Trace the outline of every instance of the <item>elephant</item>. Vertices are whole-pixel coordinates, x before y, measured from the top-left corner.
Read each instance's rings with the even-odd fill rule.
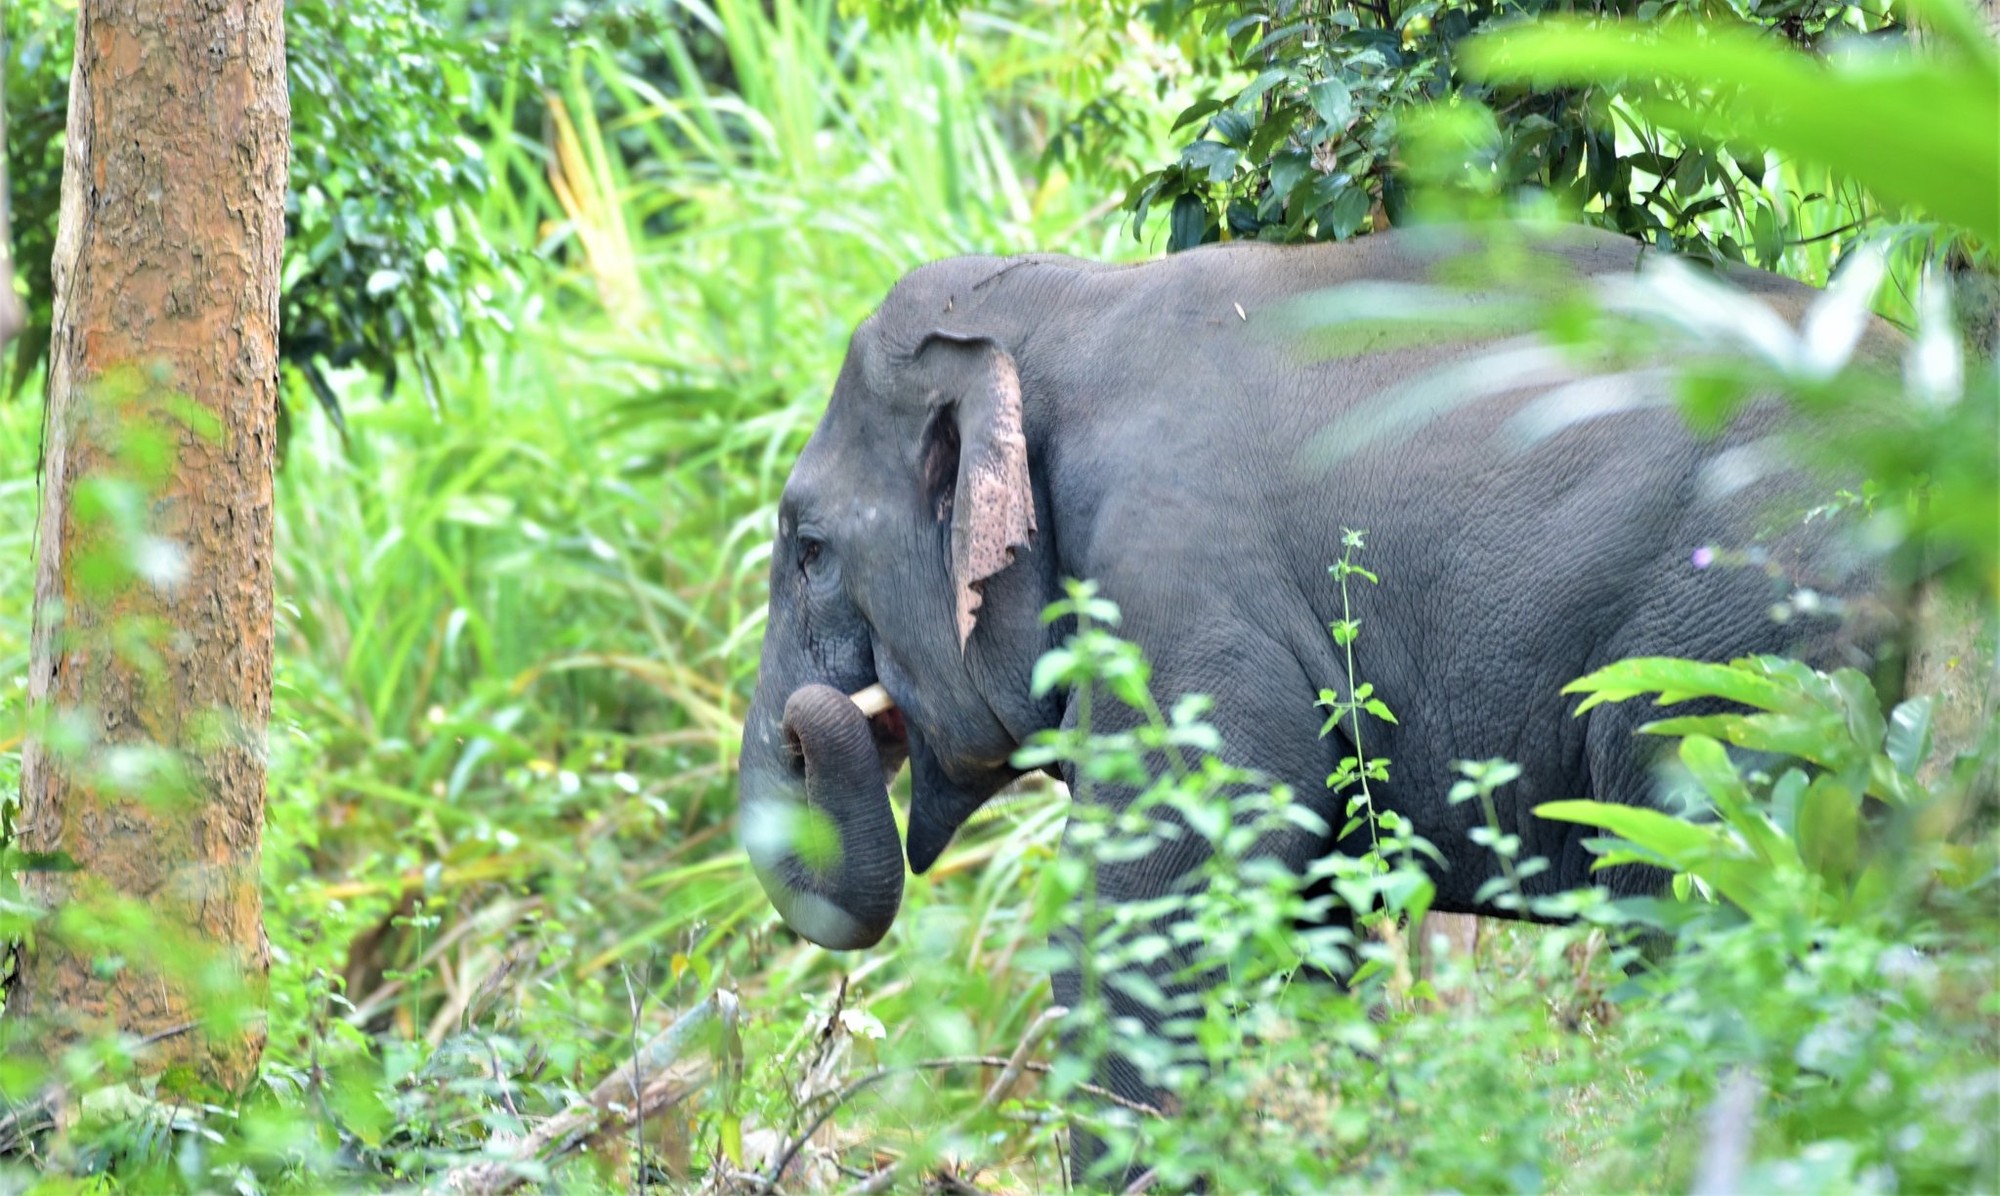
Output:
[[[1771,610],[1800,588],[1852,593],[1870,567],[1823,524],[1782,518],[1814,484],[1797,470],[1753,468],[1786,418],[1774,404],[1754,405],[1720,434],[1696,436],[1664,398],[1668,382],[1627,373],[1620,403],[1551,376],[1472,385],[1506,330],[1471,336],[1379,336],[1329,356],[1300,344],[1299,301],[1334,287],[1424,282],[1448,275],[1471,236],[1412,229],[1319,246],[1217,244],[1139,264],[1109,265],[1050,255],[951,258],[909,272],[853,334],[827,406],[783,489],[770,565],[768,623],[740,755],[740,832],[755,873],[787,925],[830,950],[866,949],[884,936],[898,912],[906,873],[929,870],[970,814],[1020,775],[1015,753],[1038,732],[1075,724],[1075,694],[1032,690],[1033,666],[1066,632],[1040,616],[1070,578],[1089,579],[1122,610],[1121,633],[1146,650],[1162,708],[1184,694],[1208,694],[1225,758],[1288,786],[1332,827],[1342,821],[1324,782],[1348,747],[1340,732],[1322,738],[1317,694],[1349,685],[1328,624],[1344,617],[1333,577],[1344,528],[1368,529],[1369,566],[1383,581],[1353,594],[1358,668],[1399,719],[1368,731],[1371,750],[1394,760],[1393,780],[1374,794],[1440,849],[1434,910],[1505,916],[1478,892],[1496,866],[1466,835],[1478,813],[1446,802],[1455,760],[1508,757],[1523,771],[1500,796],[1503,827],[1550,866],[1526,883],[1532,896],[1592,882],[1588,829],[1532,817],[1536,803],[1573,796],[1640,804],[1659,801],[1633,703],[1601,705],[1573,718],[1562,685],[1618,658],[1659,654],[1721,660],[1770,651],[1868,665],[1874,648],[1823,619],[1775,620]],[[1635,271],[1643,247],[1615,234],[1576,229],[1535,242],[1526,257],[1538,275],[1575,285]],[[1165,894],[1200,864],[1206,841],[1183,836],[1137,859],[1090,859],[1100,901],[1143,901]],[[1295,871],[1343,845],[1301,827],[1259,843]],[[1743,269],[1735,281],[1793,318],[1815,291]],[[912,773],[906,841],[900,844],[886,786],[906,761]],[[1123,1096],[1148,1099],[1145,1083],[1114,1057],[1106,1081]],[[846,696],[879,683],[894,706],[870,717]],[[1623,868],[1610,884],[1631,894],[1662,883],[1645,869]],[[1708,564],[1719,550],[1753,547],[1759,567]],[[1462,401],[1430,402],[1421,378],[1464,387]],[[1075,1004],[1079,981],[1073,968],[1053,977],[1057,1002]],[[1549,400],[1564,386],[1576,412],[1551,422]],[[1132,791],[1097,789],[1114,807]]]

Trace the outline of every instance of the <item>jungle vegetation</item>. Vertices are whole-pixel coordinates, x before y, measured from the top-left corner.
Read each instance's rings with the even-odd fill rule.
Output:
[[[160,1035],[101,1033],[53,1050],[13,1003],[0,1016],[0,1186],[19,1191],[1059,1191],[1070,1117],[1139,1141],[1161,1191],[1540,1190],[1992,1191],[2000,1187],[2000,726],[1993,703],[2000,573],[2000,60],[1991,19],[1950,0],[1077,2],[1070,0],[289,1],[284,7],[292,139],[279,266],[271,695],[260,875],[268,977],[198,968],[133,911],[80,928],[37,902],[42,874],[74,866],[17,840],[25,755],[92,758],[72,719],[28,699],[61,181],[79,0],[15,0],[4,8],[6,162],[15,284],[26,317],[0,378],[0,931],[13,961],[52,933],[85,934],[94,976],[162,967],[211,1004],[203,1018],[262,1027],[262,1056],[241,1086],[161,1065]],[[1827,427],[1829,454],[1870,481],[1826,500],[1859,516],[1942,639],[1906,694],[1773,662],[1628,662],[1578,682],[1584,702],[1727,697],[1745,714],[1662,723],[1701,821],[1568,804],[1547,813],[1602,827],[1605,852],[1667,865],[1675,890],[1644,904],[1580,892],[1539,911],[1561,925],[1485,924],[1476,957],[1423,970],[1421,851],[1393,827],[1332,886],[1363,921],[1353,986],[1293,982],[1324,945],[1292,933],[1293,894],[1248,868],[1200,911],[1231,974],[1200,1021],[1201,1115],[1167,1119],[1093,1100],[1087,1061],[1054,1052],[1044,943],[1075,897],[1055,855],[1067,807],[1033,786],[983,812],[923,882],[881,948],[834,956],[783,930],[735,841],[734,758],[755,662],[778,488],[823,405],[851,329],[907,268],[950,253],[1043,250],[1132,259],[1222,239],[1329,240],[1431,220],[1601,224],[1688,258],[1621,300],[1575,295],[1531,314],[1551,336],[1591,352],[1675,352],[1686,417],[1713,423],[1752,393],[1781,393]],[[136,435],[111,450],[109,585],[145,585],[161,547],[144,522],[146,486],[177,468]],[[1804,329],[1773,341],[1701,262],[1741,262],[1831,288]],[[1049,672],[1115,699],[1138,664],[1087,589],[1077,590],[1085,630]],[[1506,761],[1471,761],[1448,801],[1483,802],[1509,779]],[[1905,334],[1893,361],[1856,354],[1858,322],[1872,310]],[[1116,764],[1151,747],[1088,738],[1036,747]],[[1188,776],[1174,801],[1213,802],[1214,777]],[[1533,866],[1487,827],[1507,877]]]

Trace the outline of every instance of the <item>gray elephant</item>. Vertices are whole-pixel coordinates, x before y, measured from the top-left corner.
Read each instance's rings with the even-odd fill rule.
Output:
[[[1575,719],[1562,685],[1620,657],[1659,653],[1721,660],[1751,652],[1863,653],[1822,624],[1776,623],[1767,612],[1796,585],[1841,589],[1845,558],[1826,534],[1791,518],[1759,546],[1769,568],[1695,567],[1697,549],[1748,546],[1795,477],[1745,470],[1772,422],[1762,411],[1704,441],[1661,402],[1602,403],[1525,435],[1553,383],[1527,379],[1409,417],[1411,380],[1472,369],[1493,344],[1392,336],[1330,357],[1304,351],[1286,315],[1300,296],[1349,283],[1429,281],[1447,262],[1438,238],[1396,232],[1329,247],[1222,245],[1122,268],[1048,256],[953,259],[912,271],[854,334],[825,415],[797,462],[781,501],[761,670],[741,750],[741,834],[760,881],[790,927],[829,949],[867,948],[885,935],[900,905],[905,869],[927,871],[968,815],[1020,773],[1009,761],[1030,736],[1074,718],[1070,694],[1031,695],[1031,668],[1065,631],[1039,618],[1067,578],[1092,578],[1123,611],[1122,633],[1146,649],[1162,706],[1184,693],[1210,694],[1227,756],[1302,794],[1333,827],[1342,821],[1323,782],[1350,747],[1321,735],[1316,695],[1348,684],[1327,625],[1343,615],[1328,565],[1340,557],[1343,527],[1369,529],[1369,566],[1384,582],[1356,593],[1359,670],[1401,719],[1369,737],[1396,772],[1376,797],[1444,851],[1434,909],[1490,915],[1475,898],[1493,859],[1466,839],[1474,811],[1445,802],[1454,760],[1509,757],[1524,771],[1503,794],[1502,821],[1551,866],[1529,882],[1532,893],[1590,884],[1586,829],[1534,819],[1533,805],[1558,798],[1653,801],[1637,703],[1600,706]],[[1199,864],[1202,840],[1187,835],[1137,860],[1094,863],[1097,895],[1112,902],[1159,897]],[[1575,230],[1533,251],[1537,274],[1583,280],[1634,271],[1640,247],[1614,235]],[[1339,845],[1301,830],[1264,845],[1297,870]],[[885,785],[907,758],[913,777],[906,845],[899,844]],[[1739,281],[1794,315],[1807,288],[1747,271]],[[870,719],[843,695],[880,682],[896,706]],[[1152,1095],[1116,1063],[1108,1078],[1125,1096]],[[1078,978],[1057,975],[1056,999],[1074,1003]],[[1659,881],[1628,869],[1627,890]]]

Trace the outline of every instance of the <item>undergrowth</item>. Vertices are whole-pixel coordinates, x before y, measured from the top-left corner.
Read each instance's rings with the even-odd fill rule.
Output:
[[[651,33],[652,75],[598,38],[569,39],[486,110],[481,221],[495,244],[542,262],[509,317],[511,341],[438,359],[439,405],[378,403],[367,379],[338,374],[347,440],[302,408],[277,491],[278,664],[264,870],[273,970],[263,1078],[241,1107],[157,1101],[124,1042],[0,1073],[0,1184],[12,1189],[253,1192],[436,1187],[475,1163],[564,1190],[836,1191],[893,1161],[904,1187],[955,1179],[991,1191],[1057,1190],[1069,1117],[1130,1138],[1172,1178],[1219,1177],[1214,1190],[1601,1190],[1688,1187],[1705,1159],[1711,1119],[1741,1109],[1755,1140],[1737,1179],[1767,1189],[1994,1188],[1999,1094],[1990,855],[1940,853],[1897,918],[1828,926],[1781,903],[1767,919],[1693,885],[1672,928],[1688,948],[1644,982],[1613,965],[1633,913],[1579,896],[1564,928],[1488,927],[1474,972],[1448,960],[1435,986],[1474,993],[1465,1007],[1397,983],[1408,956],[1386,936],[1296,935],[1292,922],[1325,913],[1248,852],[1254,835],[1217,828],[1210,881],[1189,922],[1228,969],[1214,1000],[1180,1009],[1188,1046],[1156,1062],[1212,1115],[1168,1124],[1089,1091],[1090,1055],[1054,1052],[1047,936],[1074,907],[1078,879],[1056,856],[1068,803],[1030,788],[979,817],[910,897],[888,940],[864,956],[830,956],[782,930],[734,844],[733,757],[761,625],[767,547],[780,483],[822,405],[852,327],[906,268],[949,253],[1060,249],[1099,259],[1133,251],[1107,201],[1055,171],[1030,175],[1034,135],[1063,113],[1064,13],[1039,6],[973,23],[955,47],[839,21],[826,0],[725,1]],[[0,794],[18,792],[32,585],[39,410],[0,403]],[[1243,827],[1298,817],[1299,803],[1201,760],[1216,745],[1198,704],[1141,710],[1144,733],[1117,740],[1089,732],[1051,748],[1109,776],[1186,751],[1159,796],[1215,828],[1214,803],[1253,803]],[[625,1108],[615,1069],[672,1041],[677,1055],[639,1107],[521,1161],[523,1140],[593,1092]],[[1423,905],[1395,826],[1380,850],[1335,879],[1389,929]],[[1065,681],[1146,706],[1127,679],[1144,665],[1101,616],[1070,644]],[[1480,802],[1511,883],[1528,874],[1490,814],[1508,766],[1486,762],[1453,798]],[[1305,977],[1359,954],[1374,971],[1353,990]],[[1354,675],[1334,719],[1383,717]],[[1752,813],[1777,805],[1783,775],[1747,779]],[[671,1038],[689,1011],[703,1011],[697,1040]],[[1842,749],[1894,757],[1882,741]]]

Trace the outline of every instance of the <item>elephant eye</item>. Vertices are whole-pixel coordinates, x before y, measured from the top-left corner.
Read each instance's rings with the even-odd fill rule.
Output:
[[[810,573],[813,567],[820,557],[824,547],[823,541],[807,537],[801,537],[798,550],[799,567],[804,571]]]

